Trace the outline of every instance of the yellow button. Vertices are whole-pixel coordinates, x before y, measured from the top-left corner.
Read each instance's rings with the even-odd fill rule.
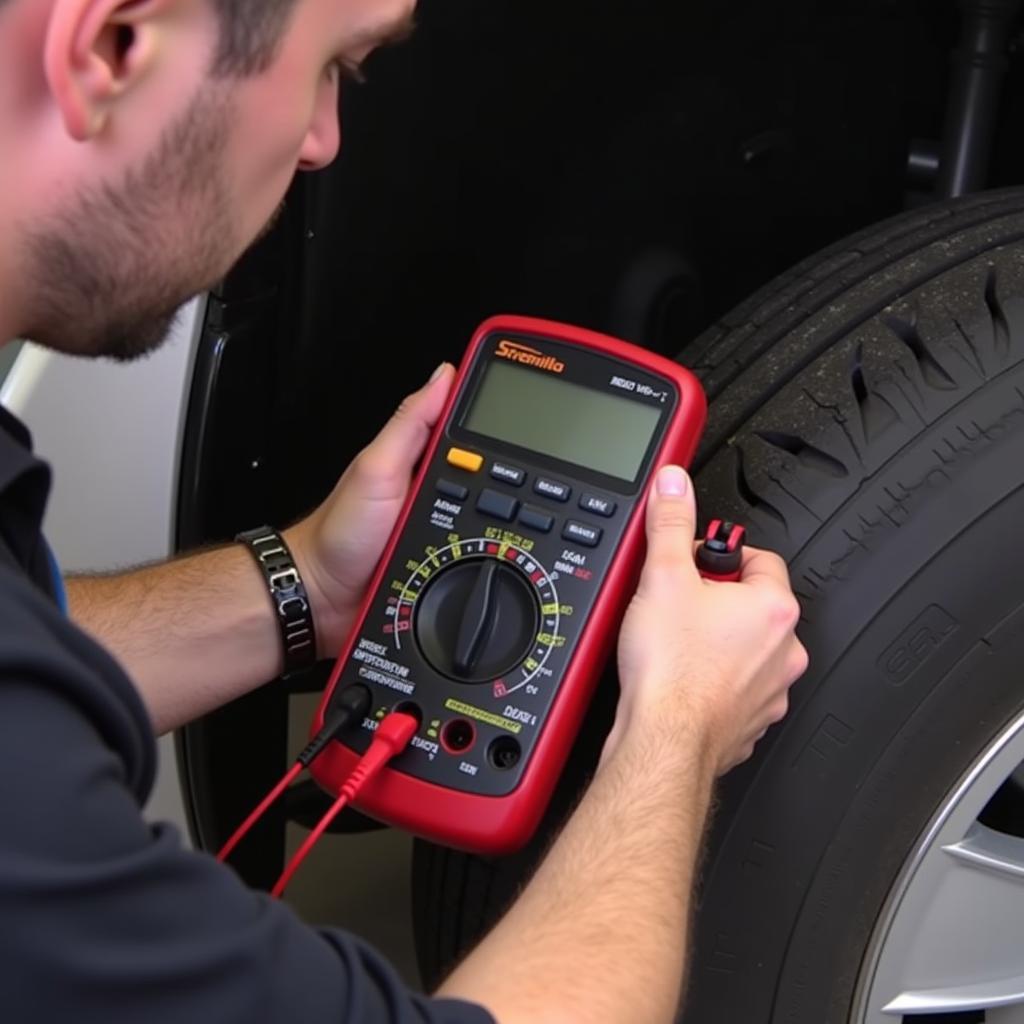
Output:
[[[482,467],[484,460],[481,455],[457,448],[451,448],[447,457],[449,464],[472,473],[478,472]]]

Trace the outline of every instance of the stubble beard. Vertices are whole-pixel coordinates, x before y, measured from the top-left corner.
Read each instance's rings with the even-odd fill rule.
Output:
[[[235,252],[235,238],[221,153],[230,125],[230,103],[211,86],[192,101],[184,114],[164,134],[153,153],[139,167],[129,170],[120,184],[82,190],[68,208],[44,227],[27,229],[28,277],[33,300],[27,337],[47,347],[78,355],[107,357],[120,362],[133,361],[157,349],[166,338],[182,303],[213,285],[226,272]]]

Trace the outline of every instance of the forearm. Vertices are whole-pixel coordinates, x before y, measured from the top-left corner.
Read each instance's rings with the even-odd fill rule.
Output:
[[[72,579],[67,582],[71,616],[118,658],[141,692],[158,733],[173,729],[248,692],[280,674],[284,657],[276,616],[263,578],[250,553],[242,545],[234,545],[117,576]]]
[[[636,1020],[651,1024],[674,1021],[682,991],[692,888],[713,783],[714,767],[698,738],[668,734],[660,721],[649,732],[633,727],[599,769],[588,792],[532,881],[504,919],[442,986],[441,994],[474,1000],[488,1007],[501,1024],[579,1021],[583,1024]]]

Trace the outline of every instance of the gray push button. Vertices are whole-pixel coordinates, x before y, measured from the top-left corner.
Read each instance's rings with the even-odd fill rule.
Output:
[[[520,512],[519,517],[520,524],[529,528],[546,534],[552,530],[554,523],[553,517],[526,505]]]
[[[615,514],[617,506],[616,503],[608,499],[589,494],[583,494],[580,499],[579,504],[580,508],[603,517],[611,517]]]
[[[513,498],[487,488],[480,495],[476,507],[479,512],[505,521],[510,522],[514,520],[519,509],[519,501]]]
[[[442,478],[437,480],[437,489],[440,494],[458,501],[465,501],[469,494],[468,488],[448,480]]]
[[[502,463],[495,462],[492,467],[490,474],[492,478],[518,487],[524,483],[526,475],[524,470],[519,468]]]
[[[567,485],[563,483],[542,478],[540,478],[535,481],[534,490],[537,494],[562,502],[568,501],[571,494],[571,488]]]
[[[570,520],[566,523],[562,535],[564,539],[572,541],[583,546],[596,547],[604,534],[602,529],[582,523]]]

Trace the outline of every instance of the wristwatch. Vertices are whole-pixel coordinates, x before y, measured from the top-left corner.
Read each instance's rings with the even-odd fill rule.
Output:
[[[262,572],[274,605],[280,629],[284,654],[284,665],[282,675],[287,676],[313,665],[316,661],[316,638],[311,604],[300,574],[287,544],[276,530],[265,526],[238,534],[235,539],[249,548]]]

